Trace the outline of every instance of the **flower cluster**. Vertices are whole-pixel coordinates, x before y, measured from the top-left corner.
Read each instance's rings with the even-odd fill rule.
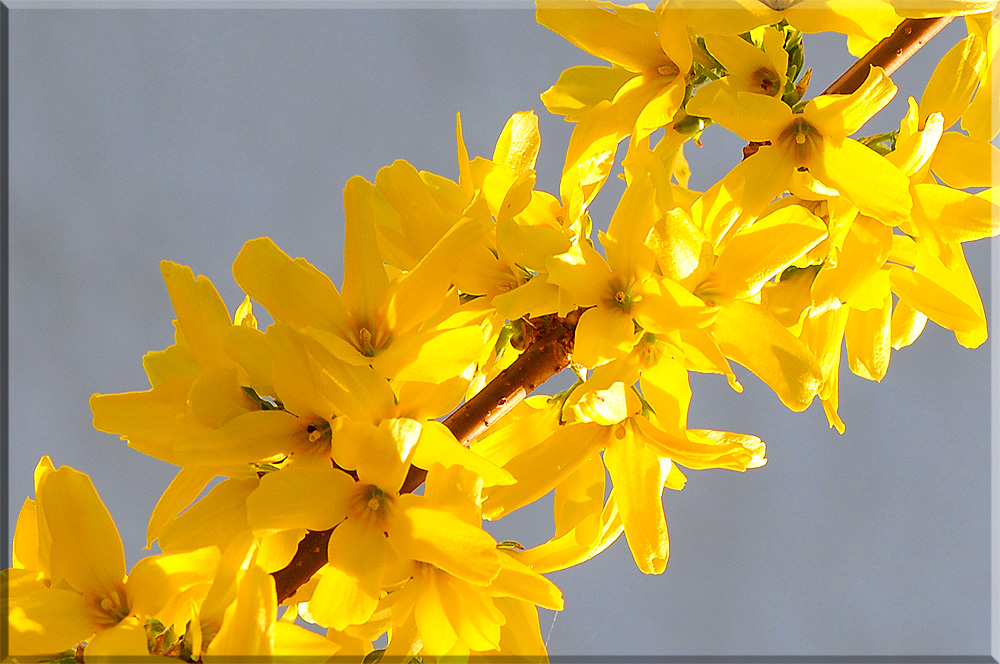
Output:
[[[92,397],[95,428],[121,437],[134,449],[180,468],[148,521],[147,542],[162,549],[126,573],[121,539],[88,477],[43,457],[18,521],[8,585],[10,653],[18,658],[137,655],[205,662],[230,656],[354,656],[359,661],[518,656],[545,659],[536,608],[563,609],[561,591],[542,574],[585,562],[623,535],[641,572],[662,574],[670,552],[661,492],[683,489],[686,469],[750,470],[766,464],[764,441],[752,434],[689,427],[690,372],[721,374],[741,392],[732,362],[758,375],[788,408],[801,412],[818,397],[832,426],[845,430],[837,409],[842,340],[852,372],[875,381],[885,376],[891,352],[915,341],[929,317],[971,348],[986,340],[987,322],[961,244],[999,234],[989,171],[997,129],[988,122],[1000,96],[990,85],[998,18],[975,3],[962,6],[969,35],[947,53],[894,133],[852,139],[897,91],[884,69],[872,65],[862,86],[806,98],[810,75],[804,68],[803,32],[836,29],[858,55],[893,31],[904,17],[890,6],[854,9],[744,0],[723,11],[667,1],[655,9],[593,1],[581,5],[539,4],[537,21],[611,65],[569,68],[541,98],[548,110],[575,123],[557,197],[534,188],[539,124],[534,112],[516,112],[502,130],[491,158],[469,158],[458,120],[458,181],[396,161],[369,181],[355,176],[345,186],[344,278],[340,288],[303,258],[292,258],[266,237],[247,241],[232,268],[246,299],[231,313],[209,280],[167,260],[160,264],[176,317],[174,345],[143,357],[150,390]],[[704,193],[690,190],[683,146],[713,122],[749,141],[745,159]],[[495,540],[482,526],[554,491],[554,533],[549,541],[531,548]],[[587,208],[612,173],[622,141],[624,192],[605,230],[595,233]],[[559,395],[522,398],[545,378],[569,364],[578,380]],[[264,308],[274,323],[260,329],[253,304]]]

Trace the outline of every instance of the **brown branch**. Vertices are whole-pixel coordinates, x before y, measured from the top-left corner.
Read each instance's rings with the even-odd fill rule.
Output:
[[[951,16],[934,18],[904,19],[889,37],[884,38],[826,89],[822,94],[850,94],[857,90],[866,79],[872,65],[882,67],[888,76],[894,72],[952,20]]]
[[[580,311],[574,311],[564,318],[552,315],[530,321],[536,331],[535,337],[513,364],[501,372],[478,393],[452,413],[444,422],[459,442],[467,446],[519,402],[546,380],[568,366],[573,348],[575,327]],[[284,568],[273,573],[279,605],[288,599],[328,561],[327,547],[333,529],[321,531],[309,531],[300,542],[291,562]],[[422,484],[426,476],[426,470],[411,466],[400,493],[410,493]]]

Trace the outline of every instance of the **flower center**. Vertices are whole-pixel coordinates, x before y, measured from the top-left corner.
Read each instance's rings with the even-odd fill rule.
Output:
[[[779,142],[790,154],[797,166],[802,166],[822,148],[822,138],[819,132],[801,117],[797,117],[792,124],[784,130],[779,138]]]
[[[356,492],[349,511],[349,518],[354,518],[371,527],[383,528],[393,503],[393,497],[375,485],[361,485],[356,488]]]
[[[661,65],[657,68],[657,72],[664,77],[671,79],[677,77],[680,72],[678,67],[672,62],[668,62],[668,63]]]
[[[610,281],[608,291],[603,299],[603,303],[607,308],[620,310],[626,314],[630,314],[633,304],[637,301],[631,287],[633,285],[628,281],[619,277],[615,277]]]
[[[391,335],[387,333],[377,324],[374,325],[369,322],[357,321],[355,329],[355,348],[366,357],[374,357],[384,350],[388,346],[391,341]]]
[[[107,595],[93,598],[94,622],[103,629],[108,629],[118,624],[130,614],[130,608],[123,588],[118,588]]]
[[[775,72],[767,68],[762,67],[756,70],[751,76],[751,90],[756,91],[769,96],[773,96],[778,90],[780,79]]]
[[[329,449],[332,439],[332,433],[330,423],[322,419],[317,419],[310,422],[305,428],[309,449]]]

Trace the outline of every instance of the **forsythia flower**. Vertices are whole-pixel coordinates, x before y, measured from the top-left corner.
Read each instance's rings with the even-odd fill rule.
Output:
[[[848,136],[856,131],[894,96],[896,87],[880,68],[873,67],[864,84],[852,95],[823,95],[808,102],[800,113],[794,113],[785,103],[770,97],[743,92],[733,95],[720,88],[710,97],[696,95],[687,106],[691,114],[709,117],[746,140],[764,144],[755,153],[732,170],[722,182],[725,187],[742,188],[741,206],[745,214],[756,216],[773,199],[788,187],[798,172],[803,169],[811,176],[812,188],[835,194],[839,191],[864,213],[890,223],[896,223],[907,215],[912,204],[907,179],[892,163]]]
[[[213,566],[218,557],[217,549],[201,550],[182,556],[154,556],[143,559],[126,575],[123,548],[116,527],[87,475],[66,466],[56,469],[48,457],[43,457],[35,470],[36,500],[26,502],[18,521],[14,544],[16,567],[6,571],[10,585],[9,608],[9,653],[21,657],[56,654],[87,640],[87,656],[148,656],[145,620],[158,617],[170,622],[170,600],[203,581],[203,568]]]

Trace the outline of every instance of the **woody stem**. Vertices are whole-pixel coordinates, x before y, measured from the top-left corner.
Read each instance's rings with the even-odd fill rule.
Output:
[[[867,77],[871,66],[880,66],[889,76],[894,72],[952,20],[951,16],[934,18],[904,19],[892,34],[882,40],[830,85],[822,94],[849,94],[857,90]]]

